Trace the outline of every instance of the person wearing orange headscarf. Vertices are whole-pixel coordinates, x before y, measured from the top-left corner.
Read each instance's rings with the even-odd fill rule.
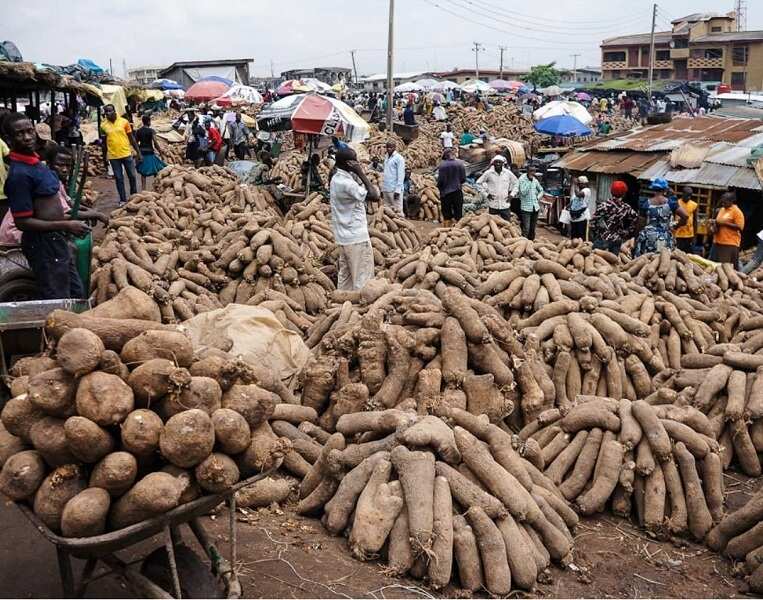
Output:
[[[612,183],[610,191],[611,195],[609,199],[598,204],[594,215],[590,223],[590,227],[593,239],[593,247],[609,251],[615,254],[619,254],[622,243],[635,235],[638,227],[638,213],[622,199],[628,193],[628,188],[625,182],[619,180]]]

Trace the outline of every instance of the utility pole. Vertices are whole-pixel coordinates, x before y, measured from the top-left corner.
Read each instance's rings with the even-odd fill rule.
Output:
[[[747,23],[747,0],[736,0],[735,4],[736,22],[736,31],[745,31]]]
[[[270,74],[272,80],[274,77],[273,61],[271,58],[270,63]]]
[[[109,58],[109,72],[113,77],[113,65],[112,60],[113,59]]]
[[[652,98],[652,86],[654,66],[655,50],[655,33],[657,9],[657,5],[656,2],[653,6],[652,25],[651,27],[650,44],[649,67],[648,72],[648,99],[651,104]]]
[[[351,53],[352,63],[353,67],[355,84],[357,85],[358,81],[357,68],[356,69],[355,54],[356,50],[351,50],[350,53]]]
[[[394,34],[394,0],[389,0],[389,15],[388,38],[387,61],[387,104],[386,119],[388,131],[392,131],[393,106],[393,56]]]
[[[479,61],[478,59],[480,51],[484,51],[484,46],[478,42],[474,42],[474,46],[473,50],[475,53],[475,79],[479,79]]]
[[[573,84],[577,84],[577,58],[582,55],[578,53],[577,53],[569,55],[573,58]]]
[[[508,49],[506,48],[508,47],[499,45],[500,55],[499,80],[503,78],[503,68],[504,62],[503,58],[504,56],[504,52]]]

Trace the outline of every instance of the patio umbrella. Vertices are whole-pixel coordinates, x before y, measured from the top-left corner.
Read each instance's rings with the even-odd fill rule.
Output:
[[[429,91],[433,89],[438,83],[438,81],[434,79],[425,79],[427,78],[416,81],[416,83],[421,89],[425,91]]]
[[[473,93],[478,91],[484,93],[493,93],[495,90],[491,86],[484,82],[480,80],[471,80],[464,82],[461,87],[463,90],[469,93]]]
[[[257,124],[260,130],[269,131],[280,131],[291,130],[309,135],[308,156],[312,154],[314,135],[321,135],[342,137],[351,142],[360,142],[369,136],[369,124],[363,119],[348,105],[332,97],[312,93],[288,96],[273,103],[257,114]],[[309,170],[306,188],[306,198],[309,193],[310,187]]]
[[[192,101],[205,102],[221,96],[230,88],[230,84],[219,81],[215,78],[205,78],[194,83],[186,92],[185,99]]]
[[[561,95],[562,91],[560,87],[555,85],[552,85],[540,90],[544,95],[549,96],[557,96]]]
[[[515,89],[510,82],[501,79],[497,79],[489,82],[489,86],[498,91],[509,91]]]
[[[157,79],[149,84],[149,87],[153,89],[170,90],[174,90],[183,89],[181,85],[175,81],[170,79]]]
[[[325,92],[331,92],[332,90],[331,86],[315,78],[305,78],[301,81],[306,85],[312,87],[316,91],[320,93]]]
[[[584,124],[590,123],[593,118],[584,106],[576,102],[559,100],[550,102],[533,112],[533,117],[536,121],[554,116],[565,115],[571,115]]]
[[[591,135],[592,131],[576,118],[568,115],[556,115],[536,122],[534,128],[540,133],[551,135],[570,136],[578,136],[576,137]]]
[[[580,101],[589,101],[593,98],[590,95],[584,92],[579,92],[575,94],[575,97]]]
[[[369,125],[351,107],[336,99],[311,93],[293,95],[281,99],[271,104],[257,115],[257,124],[260,129],[268,131],[280,131],[293,130],[301,133],[343,137],[352,142],[363,141],[369,135]]]
[[[439,82],[433,86],[433,90],[440,91],[445,91],[455,89],[459,89],[462,87],[455,82],[450,80],[446,80]]]
[[[256,89],[249,86],[240,85],[236,84],[230,88],[221,96],[213,100],[219,106],[229,106],[243,104],[263,104],[263,99],[261,95]]]
[[[422,89],[417,83],[411,82],[407,82],[394,87],[394,91],[399,92],[412,92],[421,91]]]
[[[278,86],[275,93],[280,96],[287,96],[292,94],[316,91],[314,87],[306,84],[300,80],[287,80]]]

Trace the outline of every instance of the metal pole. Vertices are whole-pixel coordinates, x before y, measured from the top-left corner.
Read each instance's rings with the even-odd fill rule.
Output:
[[[386,121],[388,130],[392,131],[392,124],[393,110],[392,106],[393,100],[393,56],[394,34],[394,0],[389,0],[389,14],[388,37],[387,60],[387,102]]]
[[[577,57],[581,55],[579,54],[572,54],[571,57],[573,57],[573,84],[577,83],[577,72],[576,74],[577,69],[576,64],[577,66]]]
[[[648,75],[648,99],[651,104],[652,98],[652,86],[654,66],[655,44],[655,32],[657,9],[657,5],[656,2],[653,6],[653,11],[650,41],[650,51]]]
[[[504,61],[503,59],[504,55],[504,51],[507,49],[506,46],[499,46],[500,54],[499,80],[503,78]]]
[[[480,42],[474,42],[475,62],[475,80],[479,80],[479,63],[478,59],[479,53],[482,48]]]
[[[357,85],[358,81],[358,77],[355,59],[355,54],[356,50],[351,50],[351,55],[353,67],[355,83]]]

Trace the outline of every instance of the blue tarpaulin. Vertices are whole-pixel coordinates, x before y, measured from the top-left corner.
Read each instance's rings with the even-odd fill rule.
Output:
[[[101,75],[105,73],[105,70],[89,59],[78,59],[77,64],[85,69],[91,73],[95,75]]]

